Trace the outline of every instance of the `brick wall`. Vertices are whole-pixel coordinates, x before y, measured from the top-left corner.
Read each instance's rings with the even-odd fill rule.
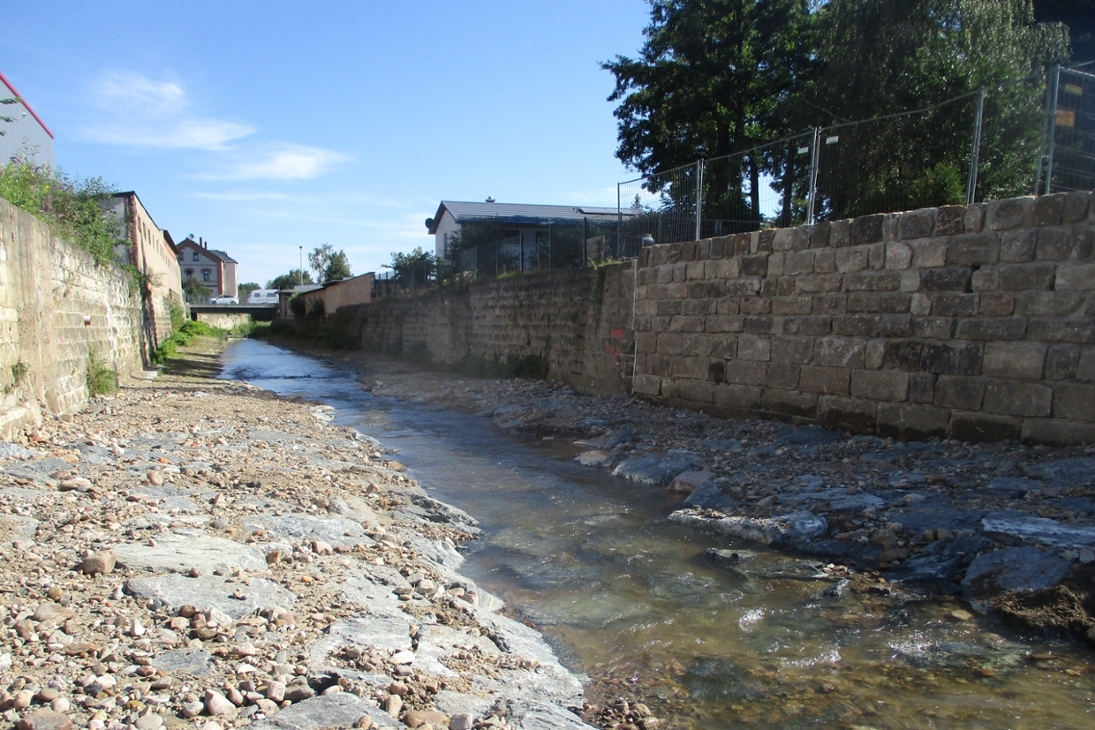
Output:
[[[364,349],[392,354],[418,354],[427,353],[434,364],[453,365],[465,361],[532,355],[546,359],[550,378],[574,385],[585,392],[616,393],[629,391],[633,349],[631,326],[633,298],[633,265],[621,264],[602,268],[531,273],[517,277],[477,281],[463,287],[439,290],[413,297],[390,298],[368,305],[340,309],[340,313],[355,316]]]
[[[1022,439],[1029,442],[1072,443],[1095,441],[1095,213],[1089,192],[1005,200],[964,207],[943,207],[643,249],[637,265],[634,393],[656,400],[730,415],[767,414],[818,422],[851,431],[903,438],[950,437],[967,440]]]
[[[141,367],[140,345],[142,317],[140,299],[130,291],[130,274],[115,266],[98,267],[88,254],[52,237],[45,223],[0,199],[0,439],[9,439],[21,429],[40,424],[44,412],[61,415],[79,410],[87,401],[86,375],[90,353],[123,376]]]

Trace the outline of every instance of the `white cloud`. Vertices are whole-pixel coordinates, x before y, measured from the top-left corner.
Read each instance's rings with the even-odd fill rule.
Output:
[[[285,144],[265,152],[256,160],[240,162],[220,173],[212,173],[205,176],[214,179],[237,180],[252,180],[256,179],[283,180],[310,179],[319,176],[338,164],[349,158],[336,151],[300,145]]]
[[[257,129],[251,124],[207,117],[194,111],[185,90],[174,82],[154,80],[133,71],[107,74],[93,85],[93,106],[97,109],[95,121],[85,132],[92,140],[104,143],[135,147],[180,148],[215,150],[224,149],[226,143],[253,134]]]

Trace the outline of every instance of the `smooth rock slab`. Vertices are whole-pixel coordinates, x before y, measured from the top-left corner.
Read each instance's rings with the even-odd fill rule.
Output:
[[[264,554],[261,550],[232,540],[203,534],[186,535],[169,533],[155,537],[155,547],[139,543],[120,544],[113,547],[120,562],[128,567],[149,568],[155,570],[187,572],[194,567],[202,575],[211,574],[214,570],[231,571],[236,568],[253,571],[265,570],[267,566]]]
[[[375,703],[360,698],[348,692],[342,692],[329,695],[322,695],[305,700],[287,707],[271,718],[249,725],[252,730],[318,730],[322,728],[339,727],[350,728],[362,715],[368,715],[380,728],[400,728],[401,724],[378,707]]]
[[[189,648],[184,649],[166,651],[152,657],[151,664],[153,668],[165,670],[170,673],[175,672],[183,672],[196,676],[208,675],[212,667],[210,663],[212,655],[204,649]]]
[[[257,609],[276,606],[289,609],[296,599],[295,595],[278,584],[266,579],[252,578],[245,584],[238,580],[231,581],[220,576],[204,575],[194,578],[178,574],[167,574],[130,579],[126,584],[127,592],[141,599],[157,599],[174,608],[189,604],[197,606],[201,609],[216,608],[234,619],[253,613]],[[233,593],[244,598],[232,598]]]
[[[409,617],[406,619],[365,615],[332,624],[327,630],[326,635],[314,644],[310,653],[310,661],[313,667],[323,665],[330,655],[347,646],[373,647],[394,652],[412,649]]]
[[[612,471],[612,475],[655,486],[666,487],[679,474],[694,468],[695,462],[691,456],[681,454],[659,453],[653,453],[632,457],[622,462]]]
[[[717,518],[702,517],[690,511],[682,510],[671,514],[668,519],[679,524],[714,530],[721,533],[774,546],[797,547],[824,536],[828,529],[827,520],[806,510],[768,518],[755,518],[732,516]]]
[[[978,556],[968,567],[962,585],[963,594],[967,600],[988,597],[1001,593],[1022,590],[1042,590],[1057,586],[1070,572],[1071,562],[1054,553],[1032,547],[1020,547],[1007,549]]]
[[[0,458],[13,458],[23,460],[31,458],[35,455],[35,452],[13,443],[7,442],[0,442]]]
[[[986,534],[995,537],[1007,537],[1018,538],[1028,543],[1052,545],[1063,548],[1078,548],[1095,546],[1095,527],[1086,527],[1061,523],[1051,519],[1020,514],[998,513],[991,513],[982,518],[982,528]]]
[[[350,547],[358,543],[369,545],[373,544],[373,540],[366,535],[365,531],[359,523],[343,517],[331,515],[324,516],[291,515],[279,516],[264,513],[248,517],[247,530],[263,529],[274,538],[286,540],[296,543],[318,540],[329,544],[334,547]]]
[[[0,543],[8,543],[19,540],[33,540],[36,534],[38,526],[38,521],[30,517],[6,514],[0,516]]]

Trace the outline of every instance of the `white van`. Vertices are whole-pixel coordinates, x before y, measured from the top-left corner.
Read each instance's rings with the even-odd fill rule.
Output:
[[[267,304],[276,305],[278,302],[278,290],[272,289],[256,289],[251,292],[248,299],[248,304]]]

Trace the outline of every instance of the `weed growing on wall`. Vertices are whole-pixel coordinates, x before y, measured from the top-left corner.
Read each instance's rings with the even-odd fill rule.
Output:
[[[112,393],[118,389],[118,376],[117,371],[109,368],[105,361],[93,349],[89,351],[86,376],[86,382],[88,393],[93,396]]]
[[[100,178],[75,178],[58,171],[33,166],[25,162],[11,162],[0,169],[0,196],[48,223],[55,235],[90,253],[98,264],[103,265],[113,260],[114,248],[119,245],[129,245],[122,226],[114,219],[104,215],[100,205],[117,191]]]

